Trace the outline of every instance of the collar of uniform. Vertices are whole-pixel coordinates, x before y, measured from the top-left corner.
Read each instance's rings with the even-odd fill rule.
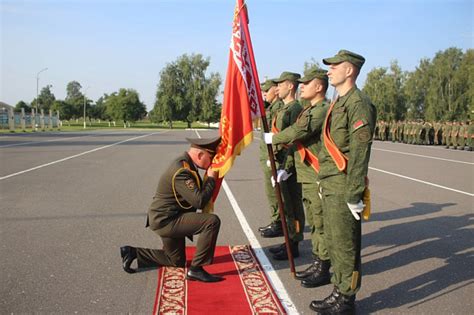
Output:
[[[185,152],[184,155],[184,157],[193,170],[193,171],[197,171],[198,169],[198,168],[193,161],[187,152]]]
[[[334,104],[334,108],[336,108],[344,106],[346,102],[355,91],[356,91],[357,87],[355,85],[343,96],[339,97],[335,105]]]
[[[285,110],[287,109],[293,105],[298,102],[296,99],[292,101],[283,105],[284,106],[280,109]]]

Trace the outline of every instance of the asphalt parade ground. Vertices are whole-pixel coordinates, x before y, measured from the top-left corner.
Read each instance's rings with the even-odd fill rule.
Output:
[[[0,313],[139,313],[152,314],[157,282],[156,269],[128,275],[121,268],[120,245],[161,248],[161,240],[145,227],[146,214],[161,173],[176,156],[188,148],[185,137],[208,137],[216,135],[218,131],[192,130],[143,131],[12,134],[0,135],[0,267]],[[362,287],[357,296],[357,313],[362,314],[472,314],[474,290],[474,153],[429,146],[418,146],[376,141],[373,146],[369,173],[372,195],[372,217],[363,224]],[[252,244],[284,303],[292,313],[312,314],[308,306],[312,299],[324,299],[332,290],[331,285],[313,289],[305,289],[290,275],[288,263],[273,261],[268,251],[269,247],[284,242],[282,238],[264,239],[257,232],[257,227],[269,224],[269,214],[258,157],[259,141],[257,133],[254,141],[237,160],[226,178],[215,208],[222,221],[218,245]],[[301,257],[295,259],[297,270],[305,268],[311,261],[309,234],[306,227],[305,239],[300,246]]]

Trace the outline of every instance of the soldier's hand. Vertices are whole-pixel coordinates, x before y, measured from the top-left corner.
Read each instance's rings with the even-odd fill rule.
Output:
[[[360,216],[359,214],[363,211],[365,206],[362,201],[361,199],[357,204],[353,204],[347,203],[348,206],[352,214],[356,220],[360,220]]]
[[[275,187],[276,184],[273,176],[272,175],[270,179],[271,181],[272,187]]]
[[[293,173],[289,173],[285,171],[287,170],[278,170],[277,173],[277,182],[280,183],[282,181],[286,181],[292,174]]]
[[[215,180],[218,176],[218,171],[214,171],[211,167],[207,169],[207,176],[210,177],[214,178]]]
[[[270,168],[271,168],[271,164],[270,160],[267,160],[266,163],[267,167]]]
[[[272,139],[274,134],[272,133],[263,133],[263,138],[266,144],[272,144]]]

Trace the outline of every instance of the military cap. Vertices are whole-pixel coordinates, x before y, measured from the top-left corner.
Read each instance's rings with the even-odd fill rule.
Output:
[[[351,63],[360,69],[363,65],[366,59],[362,56],[353,52],[346,50],[341,50],[333,57],[331,57],[323,59],[323,62],[325,65],[336,64],[346,61],[350,62]]]
[[[267,92],[272,86],[276,86],[277,85],[274,81],[274,79],[268,79],[270,80],[266,80],[261,86],[261,89],[262,91]]]
[[[313,68],[305,74],[303,78],[298,79],[298,82],[305,83],[317,78],[318,79],[322,80],[327,82],[328,80],[327,71],[322,69]]]
[[[191,147],[198,148],[207,151],[212,154],[215,154],[218,146],[220,143],[221,139],[220,135],[219,137],[209,138],[186,138],[186,139],[191,145]]]
[[[296,73],[289,72],[285,71],[284,73],[283,71],[279,78],[273,79],[273,82],[278,83],[288,80],[289,81],[297,83],[299,78],[301,77],[300,74]]]

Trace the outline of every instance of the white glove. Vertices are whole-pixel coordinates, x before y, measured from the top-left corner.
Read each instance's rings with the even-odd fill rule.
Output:
[[[286,181],[292,174],[293,173],[288,173],[284,170],[278,170],[277,173],[277,182],[280,183],[282,181]]]
[[[275,187],[275,183],[276,184],[273,176],[272,175],[270,179],[271,179],[272,188],[273,187]]]
[[[360,216],[359,214],[363,211],[365,206],[362,201],[361,199],[357,204],[353,204],[347,203],[348,206],[352,214],[356,220],[360,220]]]
[[[274,134],[272,133],[263,133],[264,138],[263,136],[263,138],[266,144],[272,144],[272,139]]]
[[[270,160],[268,160],[267,159],[266,164],[269,169],[271,167],[271,163]]]

